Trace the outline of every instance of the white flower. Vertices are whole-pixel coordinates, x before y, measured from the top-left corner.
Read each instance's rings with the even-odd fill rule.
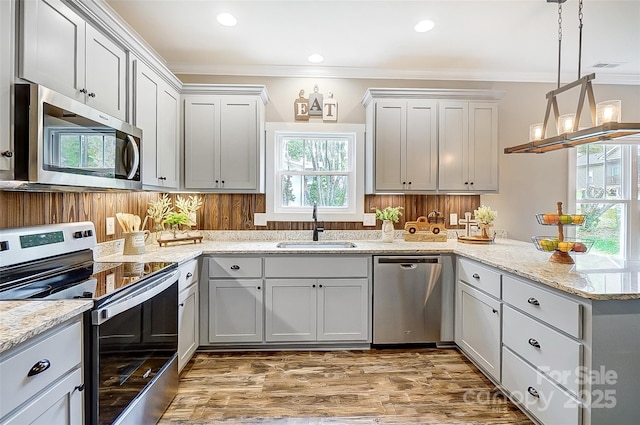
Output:
[[[494,221],[497,216],[497,212],[492,210],[487,206],[481,205],[478,209],[474,210],[474,216],[478,223],[485,224],[490,224]]]

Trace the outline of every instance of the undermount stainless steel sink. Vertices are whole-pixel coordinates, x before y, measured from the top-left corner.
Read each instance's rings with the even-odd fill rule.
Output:
[[[277,244],[277,248],[284,248],[307,249],[337,249],[354,248],[357,246],[352,242],[344,241],[291,241],[289,242],[280,242]]]

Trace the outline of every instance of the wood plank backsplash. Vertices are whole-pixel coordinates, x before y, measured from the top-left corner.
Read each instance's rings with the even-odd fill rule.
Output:
[[[105,218],[115,216],[115,212],[128,212],[144,217],[150,201],[156,200],[163,194],[156,192],[36,192],[0,191],[0,229],[35,225],[81,221],[94,221],[98,242],[102,242],[122,238],[122,230],[116,223],[116,235],[106,236]],[[306,222],[269,222],[267,226],[253,226],[253,212],[265,212],[265,194],[200,194],[203,199],[203,207],[199,210],[197,220],[199,228],[210,230],[312,230],[311,217]],[[442,213],[448,224],[450,213],[457,213],[459,217],[463,217],[466,210],[471,212],[480,205],[480,195],[365,195],[365,212],[371,212],[371,207],[404,206],[404,214],[396,228],[402,228],[406,219],[411,220],[435,210]],[[327,230],[352,230],[375,229],[363,226],[361,222],[323,222]],[[169,194],[170,198],[175,199],[176,194]],[[376,228],[381,229],[381,223],[378,222]],[[189,193],[183,193],[181,197],[187,197]],[[147,228],[151,228],[152,224],[148,223]]]

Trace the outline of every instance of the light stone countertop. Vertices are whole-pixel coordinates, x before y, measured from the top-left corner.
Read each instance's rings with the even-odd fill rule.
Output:
[[[63,300],[41,301],[23,300],[25,301],[0,301],[0,353],[4,352],[19,344],[24,342],[90,309],[93,305],[92,300]]]
[[[278,248],[276,243],[288,239],[264,240],[259,237],[249,240],[232,240],[228,236],[221,240],[217,240],[212,240],[205,238],[202,243],[173,244],[168,246],[147,245],[145,255],[124,255],[114,254],[98,258],[98,261],[173,261],[181,263],[204,254],[237,255],[270,255],[330,254],[415,255],[435,253],[450,253],[462,256],[519,276],[587,299],[600,300],[613,300],[640,299],[640,269],[631,269],[609,268],[604,271],[588,271],[589,264],[595,262],[592,255],[575,255],[576,265],[549,263],[550,253],[538,251],[532,243],[497,238],[492,245],[465,244],[451,238],[445,242],[407,242],[402,239],[397,239],[392,243],[385,243],[378,240],[361,240],[355,238],[341,237],[332,240],[350,240],[356,244],[356,248],[328,249]],[[348,236],[348,231],[344,231],[340,236]]]

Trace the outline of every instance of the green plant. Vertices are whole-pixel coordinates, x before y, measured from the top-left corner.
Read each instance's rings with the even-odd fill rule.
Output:
[[[163,224],[167,224],[171,226],[175,226],[188,224],[189,220],[188,216],[184,213],[180,212],[172,212],[164,219]]]
[[[376,207],[371,207],[372,210],[375,210],[376,219],[384,221],[389,220],[395,223],[399,222],[399,217],[402,216],[401,210],[405,208],[400,206],[394,207],[388,206],[381,210]]]

